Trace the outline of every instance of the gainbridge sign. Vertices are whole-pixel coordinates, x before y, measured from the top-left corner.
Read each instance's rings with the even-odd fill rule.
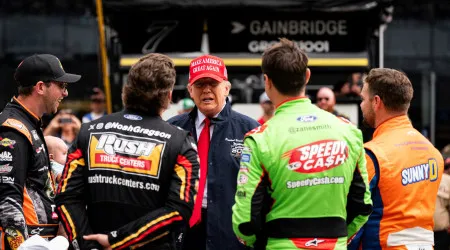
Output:
[[[159,178],[161,159],[165,146],[164,142],[144,137],[129,136],[113,133],[92,133],[90,138],[89,147],[89,164],[90,170],[111,170],[131,174],[155,178]]]
[[[315,12],[287,13],[273,12],[265,14],[259,12],[251,13],[233,14],[235,18],[231,19],[226,17],[220,18],[208,19],[208,30],[211,51],[224,53],[233,52],[262,53],[269,47],[278,41],[279,37],[285,37],[290,39],[297,43],[299,47],[308,53],[353,52],[361,52],[367,50],[367,41],[375,26],[373,13],[369,11],[340,13],[334,12]],[[230,41],[224,44],[223,41]]]

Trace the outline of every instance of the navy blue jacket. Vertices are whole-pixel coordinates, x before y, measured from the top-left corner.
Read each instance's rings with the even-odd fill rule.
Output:
[[[232,110],[229,102],[228,102],[217,118],[211,118],[211,124],[214,124],[213,134],[211,138],[208,159],[207,190],[207,250],[220,250],[231,249],[235,250],[244,249],[248,249],[239,242],[232,229],[232,207],[235,202],[234,198],[236,193],[237,177],[240,165],[240,153],[242,152],[244,135],[251,130],[259,126],[259,123],[248,117]],[[195,121],[197,114],[197,107],[190,112],[176,116],[167,121],[192,133],[194,138],[197,139],[195,125]]]

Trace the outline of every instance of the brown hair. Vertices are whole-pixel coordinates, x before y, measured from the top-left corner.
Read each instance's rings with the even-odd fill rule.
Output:
[[[127,82],[123,87],[122,96],[123,103],[126,108],[143,112],[150,115],[158,115],[162,109],[167,109],[170,101],[168,98],[168,94],[172,91],[176,78],[176,74],[173,61],[168,56],[155,53],[151,53],[139,59],[137,63],[133,65],[129,72]]]
[[[290,96],[298,95],[305,86],[306,82],[305,76],[308,62],[308,57],[297,45],[297,44],[285,38],[281,38],[279,42],[265,51],[262,57],[262,70],[272,81],[277,90],[282,94]]]
[[[388,111],[399,112],[403,112],[408,110],[411,101],[413,97],[413,88],[411,83],[405,73],[399,71],[394,69],[384,68],[375,68],[370,70],[369,74],[365,77],[364,81],[368,86],[369,93],[371,97],[378,95],[383,102],[385,106]]]
[[[22,96],[30,96],[32,94],[33,90],[33,89],[35,86],[36,85],[28,86],[23,86],[19,85],[18,88],[18,94]],[[48,88],[51,84],[51,82],[44,82],[44,83]]]

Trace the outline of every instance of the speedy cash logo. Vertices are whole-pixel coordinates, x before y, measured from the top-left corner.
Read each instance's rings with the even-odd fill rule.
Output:
[[[89,161],[90,169],[95,170],[110,170],[123,172],[132,174],[157,178],[159,177],[160,164],[165,145],[164,142],[149,138],[132,136],[127,136],[115,133],[92,133],[90,138],[89,151]]]
[[[314,173],[326,171],[336,167],[344,163],[348,157],[348,147],[346,141],[330,140],[322,140],[298,147],[283,154],[283,158],[288,158],[289,160],[287,168],[300,173]]]

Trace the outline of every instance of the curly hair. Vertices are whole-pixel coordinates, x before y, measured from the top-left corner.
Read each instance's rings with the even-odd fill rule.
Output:
[[[140,59],[137,63],[133,65],[129,72],[126,84],[123,85],[122,98],[124,106],[128,109],[139,111],[151,115],[159,115],[161,111],[168,108],[170,101],[168,97],[169,93],[172,91],[176,78],[174,63],[168,56],[156,53],[150,53]]]

